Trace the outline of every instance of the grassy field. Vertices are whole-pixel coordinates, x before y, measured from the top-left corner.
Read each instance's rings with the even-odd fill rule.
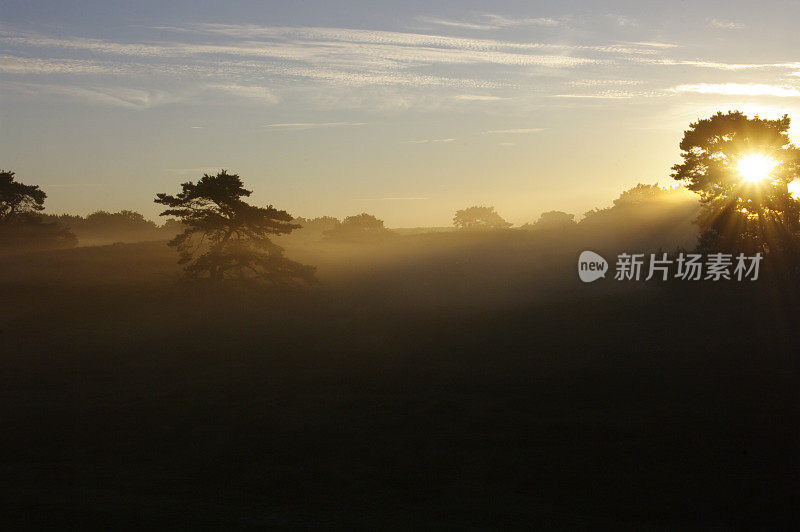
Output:
[[[208,293],[177,284],[174,252],[158,241],[6,256],[0,262],[0,332],[3,438],[3,521],[11,525],[52,524],[124,525],[133,523],[319,528],[529,528],[536,525],[735,528],[798,524],[800,423],[797,305],[771,283],[701,285],[600,282],[582,286],[575,277],[576,245],[511,231],[493,238],[439,234],[406,236],[391,246],[288,243],[290,257],[319,266],[320,288],[293,292]]]

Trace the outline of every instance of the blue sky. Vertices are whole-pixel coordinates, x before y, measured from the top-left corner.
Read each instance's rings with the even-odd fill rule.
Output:
[[[522,224],[553,208],[577,214],[609,203],[622,190],[642,181],[668,183],[669,168],[679,157],[677,142],[689,122],[720,109],[737,108],[767,117],[787,113],[800,120],[800,41],[794,27],[800,13],[798,2],[402,2],[1,2],[0,13],[0,166],[15,170],[22,181],[43,185],[51,212],[134,209],[154,217],[153,194],[174,191],[180,182],[223,167],[240,174],[253,190],[256,203],[272,203],[302,217],[373,212],[392,226],[448,225],[454,210],[473,204],[492,204],[511,222]]]

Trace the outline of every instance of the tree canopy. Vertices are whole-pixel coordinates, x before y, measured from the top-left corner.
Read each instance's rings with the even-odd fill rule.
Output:
[[[46,193],[40,189],[38,185],[26,185],[15,180],[15,171],[0,170],[0,221],[4,221],[16,215],[27,213],[37,212],[43,210],[46,197]]]
[[[238,175],[223,170],[215,175],[204,174],[197,182],[183,182],[181,192],[175,195],[159,193],[154,201],[167,207],[160,215],[177,217],[186,228],[168,243],[177,249],[187,276],[197,279],[207,279],[216,284],[227,280],[244,281],[258,280],[277,285],[290,285],[302,282],[311,284],[316,282],[314,275],[315,268],[290,260],[283,256],[283,249],[271,241],[269,237],[288,233],[301,226],[292,222],[292,216],[271,206],[261,207],[250,205],[242,199],[251,195]]]
[[[24,251],[73,247],[78,243],[75,235],[65,226],[57,222],[48,223],[40,211],[44,210],[46,195],[37,185],[26,185],[15,180],[15,175],[13,171],[0,170],[0,251]]]
[[[301,231],[311,233],[320,234],[335,228],[340,225],[341,221],[335,217],[327,216],[322,216],[320,217],[312,218],[296,217],[293,221],[301,226]]]
[[[384,226],[384,221],[379,219],[372,214],[364,213],[346,217],[342,222],[337,224],[331,229],[324,231],[325,237],[330,240],[353,241],[369,241],[382,240],[396,235]]]
[[[45,219],[62,224],[70,229],[78,238],[82,244],[92,244],[116,242],[133,242],[170,239],[185,228],[175,219],[167,219],[163,225],[159,226],[139,213],[131,210],[122,210],[118,212],[108,212],[101,209],[85,216],[64,214],[43,214]]]
[[[748,117],[738,110],[725,113],[719,112],[711,117],[691,124],[680,143],[682,162],[673,167],[672,177],[684,183],[687,189],[698,194],[704,206],[704,213],[698,220],[702,233],[700,242],[709,247],[736,249],[777,249],[795,245],[800,227],[800,203],[789,193],[788,184],[800,177],[800,151],[789,140],[790,117],[786,116],[775,120]]]
[[[536,230],[558,231],[578,226],[574,219],[575,215],[566,213],[562,211],[549,211],[541,214],[538,220],[533,223],[528,223],[522,226],[523,229]]]
[[[460,229],[500,229],[510,227],[512,224],[506,221],[496,212],[494,207],[490,206],[473,206],[456,212],[453,221],[454,225]]]

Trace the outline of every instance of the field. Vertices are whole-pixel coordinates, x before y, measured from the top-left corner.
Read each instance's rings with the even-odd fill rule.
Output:
[[[12,525],[57,524],[123,525],[135,523],[319,528],[529,528],[533,525],[736,528],[797,524],[800,366],[796,302],[769,282],[716,284],[579,282],[574,272],[579,243],[509,232],[492,238],[444,233],[401,236],[392,246],[286,243],[291,257],[317,265],[321,285],[310,290],[217,293],[177,284],[174,252],[158,241],[6,256],[0,263],[2,401],[4,522]]]

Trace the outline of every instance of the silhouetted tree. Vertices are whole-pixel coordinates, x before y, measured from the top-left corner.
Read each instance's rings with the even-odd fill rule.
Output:
[[[500,229],[510,227],[512,224],[506,221],[496,212],[494,207],[477,206],[473,206],[466,209],[460,210],[456,212],[453,220],[454,225],[460,229]]]
[[[187,275],[192,278],[205,278],[216,284],[226,280],[259,280],[278,285],[288,285],[300,282],[315,283],[314,268],[283,257],[283,249],[272,242],[268,236],[288,233],[299,227],[288,213],[270,206],[264,208],[250,205],[241,198],[250,196],[251,191],[245,189],[239,176],[222,171],[215,175],[204,174],[197,183],[189,182],[181,184],[182,191],[175,195],[159,193],[154,201],[169,208],[160,215],[177,217],[185,227],[184,231],[170,241],[169,245],[177,248],[180,257],[179,263],[184,264]]]
[[[339,219],[329,216],[316,217],[318,218],[309,219],[301,217],[295,218],[293,221],[301,226],[300,230],[304,232],[320,234],[338,227],[341,223]]]
[[[112,213],[100,210],[89,214],[75,229],[80,238],[93,239],[108,239],[122,241],[130,241],[157,238],[158,228],[155,223],[144,218],[142,214],[129,210]]]
[[[0,221],[6,220],[13,216],[26,213],[37,212],[43,210],[46,197],[45,192],[39,189],[38,185],[28,185],[15,181],[15,173],[12,171],[0,170]]]
[[[77,245],[77,239],[67,228],[57,222],[47,223],[45,219],[39,212],[43,210],[46,194],[36,185],[28,185],[15,181],[15,172],[0,170],[0,248],[4,251],[23,251],[71,247]]]
[[[800,203],[789,194],[788,184],[800,176],[800,151],[789,141],[788,134],[790,120],[788,116],[775,120],[748,117],[739,111],[725,113],[719,112],[711,117],[691,124],[680,144],[683,162],[674,166],[672,177],[700,196],[705,212],[697,219],[701,229],[700,246],[713,249],[761,251],[792,250],[796,247],[800,230]],[[753,158],[761,158],[762,164],[769,163],[760,179],[749,181],[740,166]]]
[[[622,192],[619,197],[614,200],[611,207],[594,209],[585,213],[582,222],[590,220],[594,217],[610,214],[623,215],[627,212],[643,209],[650,210],[658,205],[662,205],[671,200],[675,197],[675,189],[663,188],[656,183],[651,185],[649,184],[638,183],[635,187]]]
[[[698,228],[694,222],[700,210],[699,202],[689,193],[681,187],[669,188],[660,187],[656,184],[639,184],[621,193],[610,207],[594,209],[585,213],[578,225],[583,234],[596,241],[613,242],[615,246],[624,244],[628,249],[639,249],[643,251],[655,251],[660,246],[681,246],[692,248],[696,245]]]
[[[124,210],[114,213],[100,210],[92,213],[85,217],[77,215],[43,215],[46,219],[58,222],[72,230],[81,241],[104,242],[102,241],[126,242],[167,239],[173,237],[185,228],[177,220],[171,219],[165,221],[164,225],[160,227],[152,221],[147,219],[140,213],[128,210]]]
[[[384,222],[373,215],[365,213],[347,217],[339,224],[332,228],[324,232],[326,239],[355,242],[360,241],[374,241],[389,238],[396,236],[393,232],[384,227]]]
[[[637,207],[650,204],[654,202],[665,200],[671,193],[671,189],[659,187],[658,183],[648,184],[639,183],[634,187],[622,192],[618,198],[613,201],[613,206],[619,208]]]
[[[47,223],[43,217],[35,213],[26,212],[4,219],[0,226],[0,250],[4,252],[11,252],[71,248],[77,245],[78,239],[68,228],[56,222]]]
[[[127,210],[123,210],[116,213],[111,213],[101,210],[90,214],[86,218],[86,225],[90,227],[94,226],[110,230],[143,230],[155,228],[156,226],[154,222],[145,219],[143,215],[137,212]]]
[[[578,226],[574,219],[575,215],[566,213],[561,211],[549,211],[541,214],[539,219],[533,223],[528,223],[522,226],[522,229],[550,231],[561,231]]]

